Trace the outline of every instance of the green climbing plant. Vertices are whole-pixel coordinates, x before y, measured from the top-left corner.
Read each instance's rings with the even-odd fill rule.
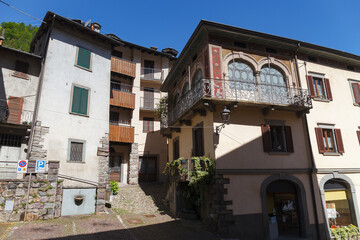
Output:
[[[352,237],[360,235],[359,234],[359,229],[357,226],[350,224],[350,225],[338,228],[331,229],[331,233],[333,237],[334,236],[336,240],[343,240],[352,239]]]
[[[214,168],[214,161],[207,157],[193,157],[193,158],[186,160],[191,162],[194,166],[193,170],[188,171],[186,162],[185,158],[180,158],[166,164],[164,171],[165,174],[173,176],[177,174],[188,181],[181,185],[181,193],[184,198],[188,203],[188,205],[200,210],[202,214],[205,209],[206,193],[206,188],[211,182],[213,176]]]

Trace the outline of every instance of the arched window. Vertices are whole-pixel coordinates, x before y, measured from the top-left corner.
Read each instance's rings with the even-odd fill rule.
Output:
[[[237,89],[246,90],[251,86],[247,86],[251,83],[255,83],[255,79],[253,71],[250,67],[250,66],[245,63],[237,61],[231,61],[228,65],[229,84],[231,89]]]
[[[286,86],[285,78],[284,77],[282,73],[276,69],[270,66],[271,67],[268,66],[261,68],[260,79],[261,84],[269,85],[282,86]]]
[[[202,78],[202,71],[200,68],[195,75],[192,80],[191,87],[194,88],[197,82],[198,83]]]

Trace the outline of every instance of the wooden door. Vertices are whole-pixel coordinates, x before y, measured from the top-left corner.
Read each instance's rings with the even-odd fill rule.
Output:
[[[139,157],[139,181],[142,182],[156,182],[157,180],[157,159],[156,157],[142,156],[144,157]]]

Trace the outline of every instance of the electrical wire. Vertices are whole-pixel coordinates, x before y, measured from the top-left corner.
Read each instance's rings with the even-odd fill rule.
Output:
[[[24,12],[16,8],[1,0],[0,1],[0,3],[2,3],[7,6],[19,12],[32,18],[36,20],[46,24],[47,23],[43,21]]]

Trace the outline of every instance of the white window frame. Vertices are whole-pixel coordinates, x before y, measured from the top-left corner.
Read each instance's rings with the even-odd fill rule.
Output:
[[[86,140],[73,139],[71,138],[69,139],[68,140],[68,145],[67,162],[70,163],[85,163],[85,158],[86,144]],[[83,144],[82,153],[82,160],[81,162],[73,161],[70,160],[71,147],[71,143],[74,143],[72,142],[77,143],[81,143]]]
[[[337,141],[335,133],[335,124],[318,124],[318,127],[322,129],[322,142],[323,140],[323,129],[329,129],[333,132],[332,133],[334,140],[334,152],[324,152],[323,155],[340,155],[340,153],[338,151],[337,145]]]
[[[314,77],[317,78],[321,78],[323,83],[324,93],[325,98],[322,98],[316,95],[316,90],[314,86],[314,94],[315,92],[314,100],[325,101],[330,101],[328,95],[326,88],[325,82],[324,78],[325,80],[325,74],[322,74],[310,72],[309,75],[310,75],[314,78]],[[314,85],[314,79],[313,80],[312,84]]]
[[[353,101],[353,104],[356,106],[360,106],[360,104],[358,103],[356,103],[353,89],[352,84],[352,83],[356,83],[360,84],[360,81],[358,80],[352,79],[348,79],[351,93]]]

